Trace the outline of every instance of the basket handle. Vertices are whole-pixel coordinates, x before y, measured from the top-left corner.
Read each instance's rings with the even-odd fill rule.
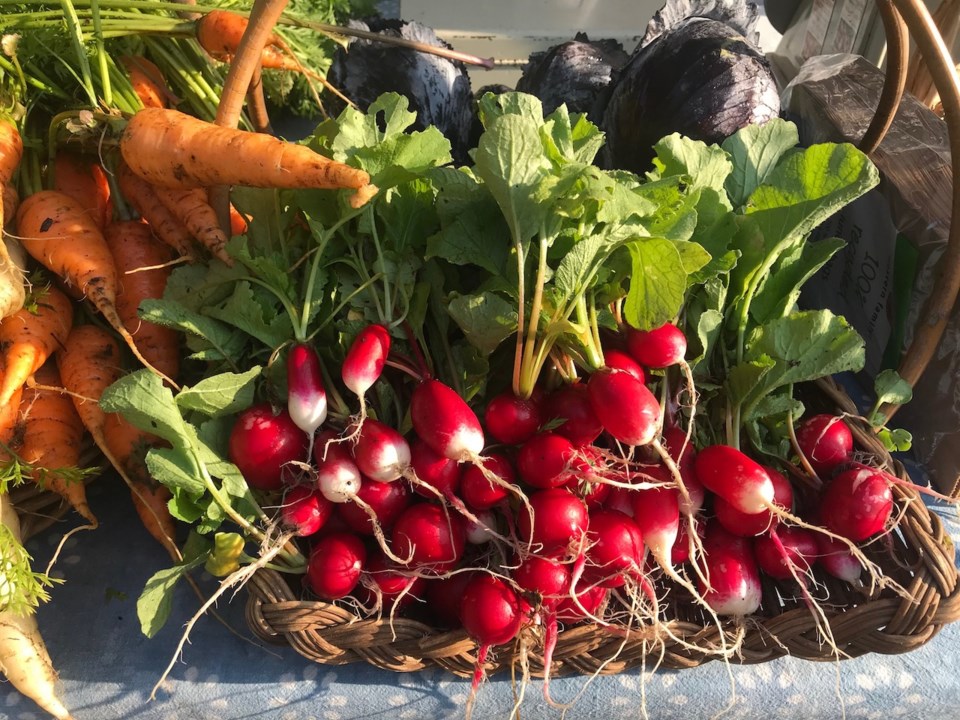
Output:
[[[937,266],[939,271],[910,345],[903,354],[898,372],[911,386],[915,385],[931,360],[942,337],[960,289],[960,80],[957,76],[951,56],[930,14],[922,0],[876,0],[891,51],[879,107],[860,146],[868,153],[876,149],[890,125],[901,97],[906,79],[906,58],[907,44],[903,35],[904,25],[916,44],[942,100],[952,162],[953,197],[950,229],[946,248]],[[900,407],[896,405],[886,404],[880,409],[889,420]]]

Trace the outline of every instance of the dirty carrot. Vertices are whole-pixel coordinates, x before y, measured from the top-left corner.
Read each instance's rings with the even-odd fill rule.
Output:
[[[216,126],[173,110],[147,109],[138,112],[130,119],[120,139],[120,149],[125,161],[140,177],[157,186],[184,188],[224,185],[283,188],[344,188],[357,190],[350,202],[356,207],[363,205],[377,191],[366,172],[335,161],[314,152],[305,146],[285,142],[269,135]]]
[[[3,356],[6,370],[0,385],[0,405],[8,403],[14,392],[26,382],[66,340],[73,323],[73,303],[68,297],[55,288],[49,287],[37,300],[36,309],[32,311],[25,308],[0,321],[0,352]]]
[[[113,457],[122,465],[119,469],[132,481],[131,496],[136,510],[145,528],[177,561],[180,557],[175,541],[175,525],[166,502],[171,498],[170,490],[152,478],[146,467],[145,456],[149,449],[162,443],[161,439],[140,430],[116,413],[107,413],[104,422],[104,437]]]
[[[16,192],[9,193],[12,186],[10,182],[20,163],[23,152],[22,140],[16,125],[7,118],[0,117],[0,185],[4,188],[3,203],[0,207],[0,237],[2,237],[6,217],[3,213],[16,207]],[[20,309],[25,299],[24,279],[22,271],[10,256],[5,242],[0,242],[0,318],[6,317]]]
[[[65,279],[67,283],[81,289],[108,322],[123,338],[133,353],[146,367],[172,383],[170,379],[151,365],[141,354],[129,332],[125,329],[116,309],[117,276],[115,264],[102,233],[93,221],[73,199],[57,191],[41,191],[28,197],[18,210],[18,228],[22,243],[29,254],[50,270]]]
[[[53,189],[70,196],[87,212],[101,230],[110,219],[112,212],[109,184],[105,172],[99,165],[73,153],[65,151],[58,151],[54,164],[53,179]]]
[[[120,189],[127,201],[150,226],[158,238],[176,251],[178,255],[191,261],[195,260],[195,253],[192,238],[189,231],[175,215],[171,213],[157,195],[154,187],[138,176],[124,163],[120,163],[117,174]]]
[[[168,87],[161,71],[155,64],[143,57],[122,56],[117,58],[127,73],[134,91],[145,108],[164,108],[168,106],[173,96]]]
[[[203,188],[183,189],[173,189],[155,186],[154,190],[157,196],[164,205],[212,255],[229,266],[233,266],[233,261],[225,249],[228,238],[217,222],[216,214],[207,201],[207,193]]]
[[[84,483],[80,480],[71,481],[64,478],[62,471],[78,467],[80,460],[80,450],[84,433],[84,427],[69,396],[52,389],[61,386],[60,376],[54,364],[48,363],[36,372],[35,379],[42,387],[28,388],[24,391],[20,406],[20,418],[23,428],[22,444],[18,452],[20,459],[32,467],[31,477],[38,486],[52,491],[64,498],[75,511],[94,526],[99,525],[87,501]]]
[[[117,268],[119,285],[116,299],[117,311],[124,325],[131,334],[141,352],[152,365],[168,376],[175,379],[179,371],[180,350],[178,332],[140,319],[138,313],[139,304],[145,299],[156,299],[162,297],[170,272],[169,267],[163,267],[169,262],[171,255],[169,248],[155,238],[149,225],[135,220],[111,223],[106,230],[105,237]]]

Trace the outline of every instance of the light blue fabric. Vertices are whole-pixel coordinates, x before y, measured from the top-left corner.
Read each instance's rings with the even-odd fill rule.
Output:
[[[168,561],[139,526],[124,488],[107,479],[93,487],[91,502],[103,525],[97,531],[80,533],[69,540],[55,570],[67,583],[53,590],[53,602],[41,608],[39,620],[51,654],[60,672],[62,697],[78,720],[113,720],[123,718],[162,720],[262,718],[266,720],[327,720],[462,717],[470,683],[437,670],[396,675],[363,665],[332,667],[311,663],[288,648],[260,647],[233,635],[209,617],[199,621],[184,652],[154,702],[148,701],[149,692],[172,656],[183,625],[199,604],[186,588],[179,594],[169,625],[151,641],[141,636],[134,603],[147,577]],[[949,626],[922,649],[903,655],[866,657],[835,664],[819,664],[789,658],[755,666],[731,667],[737,699],[724,718],[840,718],[845,706],[847,719],[914,718],[953,720],[960,716],[960,626]],[[655,672],[642,683],[638,672],[594,679],[567,718],[640,718],[645,684],[647,713],[653,720],[704,720],[715,717],[731,700],[730,680],[723,664],[713,662],[697,669]],[[509,675],[499,676],[481,688],[474,718],[506,718],[513,704]],[[45,716],[7,685],[0,685],[0,719],[39,720]],[[542,703],[539,680],[529,686],[522,708],[522,718],[560,718],[560,712]],[[50,558],[64,525],[29,542],[29,548],[41,566]],[[585,677],[555,679],[550,686],[556,700],[569,701],[587,685]],[[221,604],[219,611],[244,637],[250,637],[243,619],[244,592],[228,604]],[[957,537],[952,509],[943,512]]]

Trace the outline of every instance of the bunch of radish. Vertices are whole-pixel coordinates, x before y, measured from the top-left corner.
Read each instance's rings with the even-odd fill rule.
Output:
[[[368,415],[364,396],[379,380],[390,357],[390,334],[377,324],[359,333],[341,368],[342,383],[357,396],[360,412],[341,427],[328,426],[326,396],[316,351],[302,343],[288,352],[288,408],[254,405],[238,417],[231,440],[231,456],[252,486],[277,497],[284,525],[311,546],[305,587],[320,600],[349,604],[360,612],[419,617],[435,625],[460,626],[478,643],[477,682],[490,647],[509,644],[523,632],[539,633],[547,671],[560,627],[580,622],[657,624],[667,619],[660,603],[665,589],[690,595],[708,617],[741,619],[762,611],[764,581],[785,584],[813,605],[814,568],[853,584],[869,564],[857,545],[890,529],[893,476],[853,461],[853,435],[842,417],[815,414],[797,427],[797,466],[774,468],[733,447],[717,444],[699,448],[688,418],[666,413],[647,382],[684,361],[687,340],[673,324],[646,333],[629,329],[622,338],[625,350],[609,350],[607,366],[574,384],[540,389],[527,399],[505,392],[490,398],[480,416],[453,389],[434,379],[421,379],[411,388],[408,410],[412,431],[405,433]],[[818,477],[803,476],[799,455]],[[805,484],[794,486],[789,477],[806,477]]]

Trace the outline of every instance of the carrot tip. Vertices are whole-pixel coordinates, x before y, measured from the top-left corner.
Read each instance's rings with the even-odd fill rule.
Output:
[[[350,198],[349,203],[350,207],[354,209],[358,209],[363,206],[378,193],[379,189],[375,184],[368,184],[356,190]]]

